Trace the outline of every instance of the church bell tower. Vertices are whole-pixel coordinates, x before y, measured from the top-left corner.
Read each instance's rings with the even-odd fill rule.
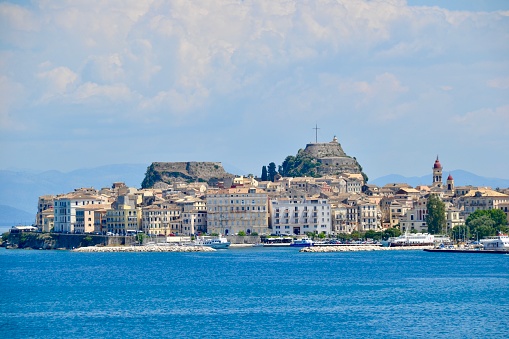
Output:
[[[438,157],[437,155],[437,158],[434,164],[433,169],[433,182],[432,187],[441,188],[442,188],[443,184],[442,179],[442,169],[443,169]]]

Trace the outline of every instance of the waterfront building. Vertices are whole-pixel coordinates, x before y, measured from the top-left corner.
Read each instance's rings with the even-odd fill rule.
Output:
[[[73,233],[75,232],[76,216],[76,212],[77,208],[89,205],[102,205],[108,203],[108,198],[98,195],[96,190],[86,188],[88,189],[78,189],[71,193],[56,197],[54,201],[54,232],[66,232]]]
[[[81,206],[76,208],[76,221],[74,231],[74,233],[101,233],[103,232],[102,228],[103,220],[111,206],[110,204],[102,204],[100,205],[91,205]]]
[[[403,215],[399,217],[400,223],[400,230],[403,232],[413,232],[424,233],[428,231],[428,227],[426,219],[427,217],[427,206],[428,196],[421,197],[421,198],[414,203],[413,207],[405,211]],[[446,228],[443,232],[450,232],[454,227],[465,224],[465,220],[460,215],[460,211],[450,203],[445,203],[445,212]]]
[[[378,231],[382,228],[381,221],[381,213],[380,209],[379,204],[369,201],[359,201],[357,204],[358,213],[359,231],[364,232],[368,230],[374,230]]]
[[[141,224],[141,207],[133,207],[132,205],[115,202],[112,206],[112,208],[106,211],[106,226],[107,232],[120,235],[125,235],[129,233],[134,233],[140,230]]]
[[[250,234],[255,232],[259,234],[264,234],[268,233],[268,222],[267,193],[260,189],[256,188],[246,188],[236,188],[213,190],[208,190],[206,198],[207,208],[207,232],[228,235],[236,234],[241,231]]]
[[[297,199],[285,198],[275,199],[270,201],[270,221],[272,233],[279,234],[297,235],[309,233],[320,234],[318,233],[332,234],[331,223],[331,209],[327,199],[311,198]]]
[[[177,235],[182,234],[182,218],[181,220],[182,208],[177,205],[178,204],[161,201],[142,208],[142,222],[141,229],[145,234],[150,235],[162,236]]]
[[[207,233],[207,209],[206,200],[201,198],[187,197],[184,199],[179,200],[175,203],[181,208],[182,214],[182,228],[181,233],[185,235],[193,235],[197,233]]]
[[[48,213],[43,213],[50,209],[51,214],[53,214],[54,203],[55,195],[43,195],[38,198],[38,204],[36,218],[35,226],[40,230],[43,230],[44,223],[44,219],[43,219],[45,214],[47,215]]]
[[[53,232],[54,228],[54,208],[44,210],[41,214],[42,214],[42,223],[41,228],[38,227],[39,230],[43,232]]]
[[[403,209],[403,212],[399,216],[399,229],[404,233],[413,231],[419,233],[423,233],[427,232],[427,225],[426,221],[427,213],[427,197],[422,197],[413,203],[413,207]]]
[[[332,228],[333,234],[339,234],[341,233],[350,234],[354,231],[357,231],[358,225],[357,221],[355,217],[355,210],[352,206],[345,204],[341,203],[331,204]],[[354,220],[352,220],[352,216],[354,216]]]
[[[509,203],[509,195],[504,194],[491,189],[483,188],[477,188],[479,189],[474,189],[465,194],[458,199],[458,206],[461,211],[462,209],[463,216],[466,221],[469,215],[477,210],[483,210],[498,209],[500,205],[504,204]]]

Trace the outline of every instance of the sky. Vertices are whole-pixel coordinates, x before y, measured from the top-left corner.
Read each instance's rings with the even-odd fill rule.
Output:
[[[114,164],[166,161],[219,161],[238,170],[237,174],[261,174],[261,167],[273,161],[277,164],[315,140],[315,125],[319,126],[318,142],[330,142],[335,135],[348,155],[355,156],[371,179],[390,174],[417,176],[429,174],[438,154],[446,173],[459,168],[487,177],[509,178],[509,1],[430,1],[378,0],[214,1],[42,0],[38,1],[0,1],[0,169],[70,170]]]

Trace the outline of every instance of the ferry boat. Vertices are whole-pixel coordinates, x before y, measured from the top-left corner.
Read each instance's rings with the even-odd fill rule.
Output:
[[[216,249],[228,249],[231,243],[226,240],[228,239],[220,237],[216,238],[206,239],[197,238],[194,242],[184,243],[184,245],[189,246],[205,246],[210,247]]]
[[[434,235],[426,233],[416,233],[414,234],[404,234],[398,237],[392,237],[388,239],[388,247],[414,246],[430,246],[434,245]]]
[[[230,245],[231,243],[226,240],[228,239],[220,237],[219,238],[211,239],[207,239],[203,241],[202,245],[205,246],[211,247],[215,249],[227,249]]]
[[[484,250],[504,250],[509,251],[509,236],[505,234],[498,234],[500,235],[489,237],[487,237],[480,240],[480,242],[483,246]]]
[[[305,238],[303,239],[295,240],[289,245],[292,247],[310,247],[314,245],[313,240]]]

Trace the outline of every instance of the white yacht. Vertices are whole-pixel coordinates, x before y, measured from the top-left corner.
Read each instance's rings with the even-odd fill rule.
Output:
[[[426,233],[411,233],[407,234],[404,234],[398,237],[392,237],[388,239],[388,247],[413,246],[430,246],[434,244],[434,235]]]
[[[480,242],[483,246],[484,250],[504,250],[509,251],[509,236],[504,234],[500,234],[497,236],[487,237],[480,240]]]
[[[210,247],[216,249],[227,249],[230,245],[231,244],[227,239],[220,236],[218,238],[214,238],[206,239],[199,237],[194,241],[186,244],[186,245],[191,246],[205,246]]]

